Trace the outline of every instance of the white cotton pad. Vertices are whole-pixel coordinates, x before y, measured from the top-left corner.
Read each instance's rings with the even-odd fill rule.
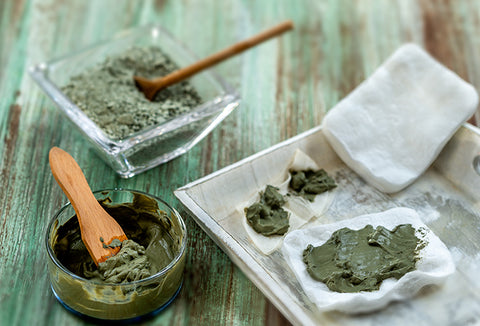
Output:
[[[395,208],[380,213],[364,215],[354,218],[331,224],[293,231],[286,236],[283,243],[282,252],[288,264],[293,271],[309,299],[322,311],[335,310],[351,313],[357,313],[377,310],[385,306],[390,302],[396,300],[403,300],[414,296],[423,286],[433,284],[440,284],[451,274],[456,270],[450,252],[440,239],[421,221],[416,211],[408,208]],[[319,246],[325,243],[335,231],[345,227],[355,230],[360,229],[370,224],[374,227],[381,225],[390,230],[401,224],[411,224],[416,230],[416,236],[427,244],[419,252],[419,259],[416,264],[416,270],[409,272],[398,280],[393,278],[384,280],[378,291],[353,293],[340,293],[329,290],[325,284],[314,279],[308,274],[302,255],[304,250],[308,245]]]
[[[401,47],[365,81],[327,113],[323,121],[323,128],[326,138],[340,158],[352,169],[377,189],[387,193],[397,192],[407,186],[423,173],[435,159],[446,143],[463,122],[473,115],[478,105],[478,95],[474,88],[448,69],[439,63],[417,45],[408,44]]]

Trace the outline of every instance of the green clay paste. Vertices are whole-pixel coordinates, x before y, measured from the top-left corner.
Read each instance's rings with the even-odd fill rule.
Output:
[[[329,289],[336,292],[347,293],[378,290],[383,280],[390,278],[398,279],[407,273],[414,270],[418,255],[417,247],[421,242],[415,235],[415,230],[410,223],[396,226],[392,231],[380,226],[374,229],[370,224],[358,231],[345,228],[335,231],[327,242],[317,248],[310,245],[303,251],[303,259],[307,267],[307,270],[311,277],[326,284]]]
[[[165,212],[159,210],[157,204],[154,200],[140,194],[135,194],[132,203],[128,203],[110,206],[108,198],[100,202],[102,206],[120,225],[129,239],[122,242],[119,253],[96,266],[81,239],[79,224],[77,218],[72,218],[58,228],[56,241],[53,246],[54,252],[61,263],[74,274],[84,278],[106,283],[124,283],[139,280],[155,274],[170,263],[178,250],[178,242],[171,238],[169,231],[171,227],[169,220]]]
[[[283,196],[277,191],[279,189],[267,184],[265,191],[261,195],[260,201],[245,209],[246,218],[250,226],[257,232],[265,236],[282,235],[288,231],[289,225],[289,217],[287,212],[282,207],[285,203]]]
[[[201,103],[201,98],[188,81],[182,81],[159,92],[153,101],[149,101],[137,88],[133,79],[134,75],[148,78],[152,78],[166,75],[180,68],[159,48],[153,46],[149,47],[132,47],[120,55],[109,57],[99,64],[71,78],[62,90],[80,109],[112,139],[122,139],[134,133],[159,124],[190,111]]]
[[[335,181],[329,176],[325,170],[321,169],[317,171],[310,170],[300,171],[290,171],[291,176],[291,180],[288,186],[295,191],[299,195],[312,202],[317,195],[332,189],[336,187]]]
[[[85,271],[85,275],[90,279],[95,279],[109,283],[120,283],[136,281],[146,278],[156,273],[158,271],[153,268],[149,260],[148,256],[145,255],[145,248],[132,240],[126,240],[121,242],[116,238],[109,246],[114,247],[113,243],[116,239],[120,243],[121,249],[117,254],[109,258],[104,262],[99,263],[98,270],[91,273]]]
[[[116,238],[111,241],[108,245],[104,243],[104,240],[101,236],[100,239],[101,243],[102,241],[103,247],[103,248],[107,249],[108,248],[114,248],[122,246],[122,242],[118,239]]]

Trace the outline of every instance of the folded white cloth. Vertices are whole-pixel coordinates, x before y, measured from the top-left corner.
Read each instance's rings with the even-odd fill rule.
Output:
[[[439,63],[418,46],[413,44],[406,44],[401,47],[365,81],[327,113],[323,121],[323,131],[330,144],[343,161],[369,183],[381,191],[389,193],[397,192],[410,184],[424,172],[438,155],[446,143],[460,126],[464,122],[475,112],[478,102],[478,95],[474,88],[454,73]]]

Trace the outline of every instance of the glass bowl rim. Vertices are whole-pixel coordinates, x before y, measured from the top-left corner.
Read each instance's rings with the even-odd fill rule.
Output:
[[[93,191],[93,195],[105,192],[124,192],[137,193],[151,197],[165,205],[179,219],[180,227],[184,234],[179,252],[174,257],[169,264],[153,275],[146,278],[130,282],[118,283],[111,283],[99,282],[84,278],[72,272],[59,261],[53,251],[49,243],[50,236],[50,232],[52,229],[60,214],[67,208],[72,206],[69,201],[58,210],[48,224],[47,231],[45,238],[45,244],[49,258],[61,271],[75,279],[91,284],[103,286],[119,286],[140,285],[164,275],[174,267],[180,260],[186,251],[187,233],[186,225],[181,216],[173,207],[162,199],[154,195],[142,191],[124,188],[109,188]]]

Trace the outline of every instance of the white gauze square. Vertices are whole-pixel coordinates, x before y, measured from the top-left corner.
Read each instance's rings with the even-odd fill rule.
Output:
[[[449,250],[445,245],[421,220],[416,211],[408,208],[401,207],[374,214],[364,215],[334,223],[293,231],[285,237],[282,248],[282,252],[288,264],[294,273],[309,299],[322,311],[335,310],[351,313],[367,312],[377,310],[385,306],[391,301],[407,299],[414,296],[423,286],[433,284],[441,284],[451,274],[455,271],[455,266]],[[393,278],[384,280],[378,290],[370,292],[365,291],[356,293],[340,293],[332,291],[323,283],[312,278],[308,272],[303,261],[303,252],[310,243],[316,247],[325,243],[335,231],[345,227],[356,231],[370,224],[375,228],[380,225],[390,230],[401,224],[410,224],[416,229],[416,236],[426,245],[419,250],[419,259],[416,263],[415,270],[407,273],[398,280]]]
[[[478,102],[478,95],[475,89],[454,73],[439,63],[417,45],[407,44],[400,48],[366,80],[328,112],[323,121],[324,134],[335,151],[346,164],[373,186],[386,193],[397,192],[410,184],[428,168],[457,129],[475,112]]]

